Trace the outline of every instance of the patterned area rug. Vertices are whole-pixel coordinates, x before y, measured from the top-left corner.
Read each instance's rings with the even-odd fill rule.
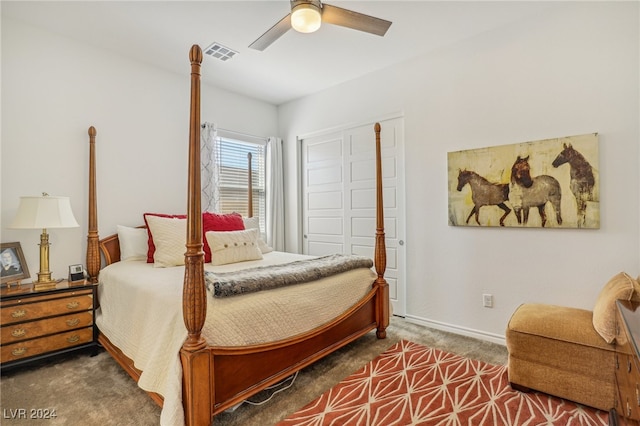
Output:
[[[525,394],[512,390],[508,382],[506,366],[496,366],[402,340],[358,371],[297,412],[280,422],[278,426],[292,425],[379,426],[404,425],[514,425],[555,425],[569,426],[608,425],[608,413],[535,392]]]

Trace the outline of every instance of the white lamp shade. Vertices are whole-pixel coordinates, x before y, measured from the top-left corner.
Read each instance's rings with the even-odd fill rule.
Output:
[[[318,8],[312,4],[301,4],[293,8],[291,15],[291,25],[295,31],[303,33],[311,33],[317,31],[321,25],[321,14]]]
[[[73,214],[70,203],[69,197],[52,196],[44,195],[42,196],[31,196],[21,197],[19,207],[13,222],[10,228],[17,229],[36,229],[59,228],[70,228],[79,226]]]

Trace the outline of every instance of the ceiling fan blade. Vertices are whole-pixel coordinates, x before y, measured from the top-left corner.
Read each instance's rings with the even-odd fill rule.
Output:
[[[288,31],[291,27],[290,18],[290,14],[288,14],[256,40],[248,46],[250,48],[261,51],[265,49]]]
[[[381,36],[384,36],[392,22],[360,13],[323,3],[322,6],[322,21],[327,23],[341,26]]]

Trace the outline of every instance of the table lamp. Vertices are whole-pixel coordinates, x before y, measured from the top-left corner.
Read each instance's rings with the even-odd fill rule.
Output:
[[[34,283],[34,289],[38,290],[56,287],[57,280],[52,279],[49,267],[49,236],[47,232],[47,228],[64,228],[79,227],[71,209],[69,197],[51,196],[44,192],[41,196],[30,196],[20,197],[20,202],[16,216],[10,228],[15,229],[42,229],[40,241],[40,270],[38,274],[38,279]]]

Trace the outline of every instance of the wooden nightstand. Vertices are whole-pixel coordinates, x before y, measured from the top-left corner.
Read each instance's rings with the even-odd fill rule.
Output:
[[[616,406],[610,417],[614,425],[638,425],[637,421],[640,420],[640,303],[618,300],[616,303],[617,307],[616,338],[616,384],[618,391]]]
[[[92,347],[97,348],[97,335],[95,325],[95,310],[97,306],[97,286],[84,283],[70,283],[64,280],[51,289],[35,291],[32,284],[27,284],[0,289],[0,333],[0,365],[3,369],[20,365],[59,354]]]

